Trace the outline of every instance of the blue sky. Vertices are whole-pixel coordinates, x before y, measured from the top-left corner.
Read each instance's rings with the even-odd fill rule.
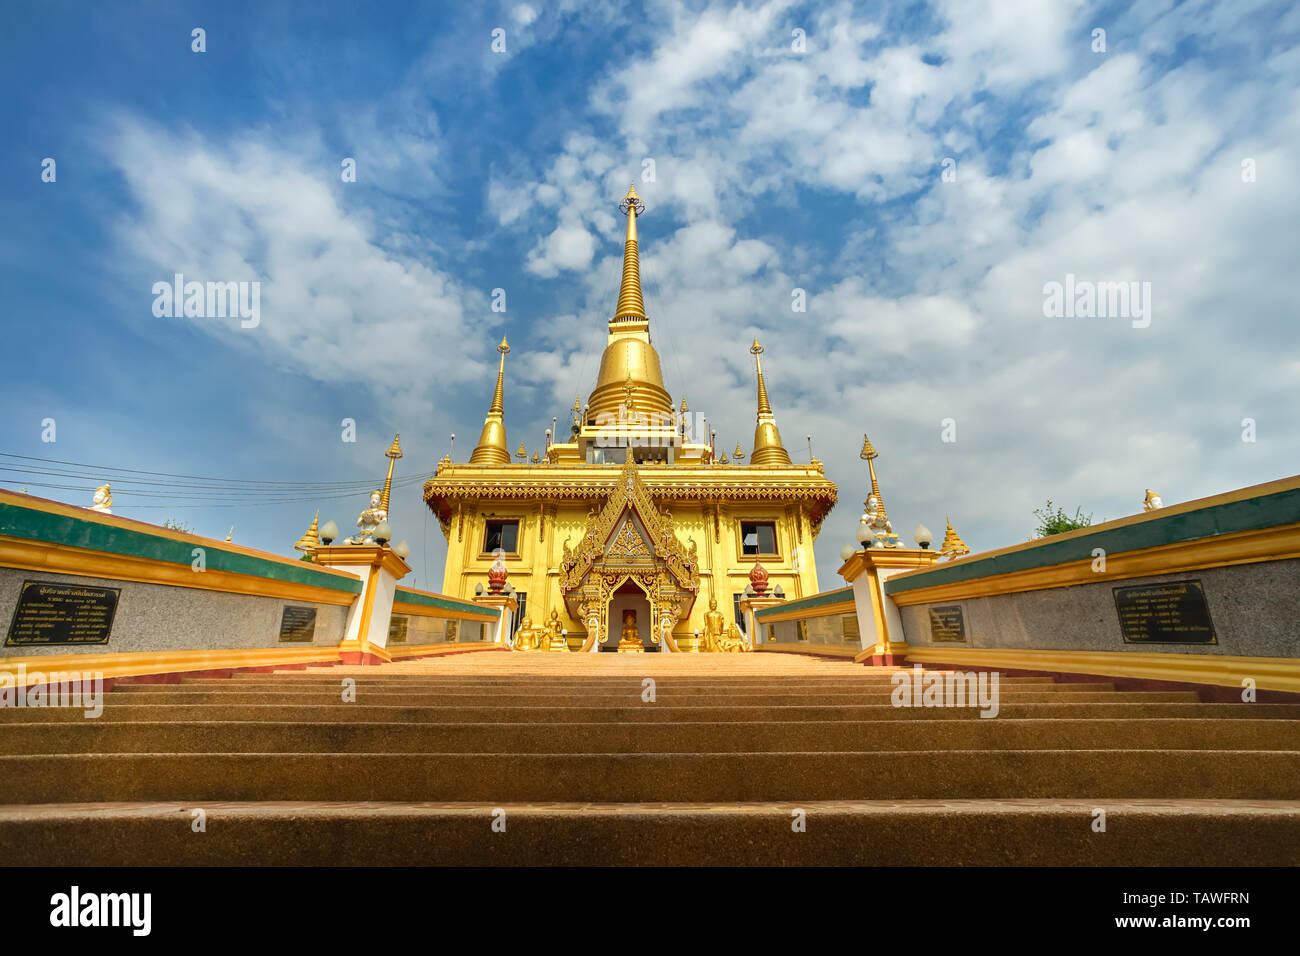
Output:
[[[432,471],[453,432],[463,461],[482,426],[500,335],[509,334],[506,416],[511,445],[541,446],[544,428],[591,388],[617,286],[623,221],[615,206],[632,178],[649,207],[640,229],[648,308],[670,391],[708,416],[728,449],[753,441],[752,338],[761,338],[776,417],[792,456],[807,459],[807,433],[842,495],[816,546],[822,586],[829,588],[867,487],[860,435],[871,434],[888,511],[906,539],[919,521],[941,534],[945,513],[977,550],[1026,540],[1044,498],[1109,519],[1138,511],[1147,486],[1172,503],[1296,473],[1299,450],[1295,158],[1300,152],[1300,12],[1286,3],[769,3],[243,4],[8,4],[0,14],[1,168],[0,278],[6,297],[0,452],[150,471],[266,482],[379,482],[393,431],[403,433],[398,479]],[[349,527],[365,496],[230,507],[117,491],[114,512],[155,522],[174,517],[209,535],[287,554],[315,510]],[[178,272],[197,280],[262,282],[261,321],[154,317],[152,284]],[[1064,278],[1151,283],[1151,320],[1044,317],[1044,285]],[[411,545],[417,587],[440,587],[444,541],[410,484],[394,492],[393,525]],[[4,472],[0,484],[83,504],[97,482]],[[507,312],[490,311],[492,289],[506,289]],[[357,182],[341,181],[340,162],[356,159]],[[357,421],[357,442],[341,441],[343,418]],[[206,53],[191,51],[193,28],[206,30]],[[44,158],[56,159],[56,182],[41,182]],[[791,311],[793,290],[805,290],[807,312]],[[57,441],[42,442],[44,419],[57,422]]]

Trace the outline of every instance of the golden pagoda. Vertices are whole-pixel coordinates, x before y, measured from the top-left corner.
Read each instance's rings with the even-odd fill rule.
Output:
[[[949,518],[946,516],[947,525],[945,535],[939,550],[940,555],[951,559],[968,554],[970,550],[954,529]]]
[[[717,595],[722,610],[744,625],[737,608],[758,560],[791,600],[819,591],[812,545],[838,494],[819,461],[794,465],[781,441],[767,389],[758,341],[750,349],[757,367],[756,438],[747,464],[740,446],[732,457],[716,453],[709,433],[691,413],[683,395],[678,408],[664,385],[659,355],[653,344],[641,286],[637,224],[646,207],[633,186],[618,206],[627,218],[621,285],[595,382],[585,404],[575,398],[569,442],[555,435],[540,468],[529,463],[522,443],[513,464],[505,438],[504,357],[508,347],[503,338],[496,386],[480,440],[468,463],[442,462],[422,494],[449,542],[442,592],[469,599],[485,581],[496,550],[503,553],[522,619],[530,608],[559,608],[564,628],[586,635],[582,650],[617,650],[633,620],[646,652],[695,650],[708,608],[700,593]]]

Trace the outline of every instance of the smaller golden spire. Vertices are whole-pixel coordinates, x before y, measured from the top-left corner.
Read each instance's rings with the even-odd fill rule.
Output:
[[[762,467],[776,465],[790,465],[791,461],[787,452],[783,446],[768,397],[761,361],[761,355],[764,349],[756,338],[749,351],[755,356],[757,380],[757,420],[753,450],[749,465]]]
[[[736,461],[740,461],[744,459],[745,455],[741,444],[738,442],[732,456],[732,460]]]
[[[511,350],[504,335],[501,344],[496,348],[500,355],[498,374],[493,399],[482,430],[479,441],[469,459],[469,464],[506,465],[510,464],[504,421],[503,392],[504,366],[505,355]]]
[[[575,401],[571,409],[576,413],[581,411],[581,407],[580,394],[575,395]]]
[[[226,542],[232,542],[233,534],[233,525],[229,530],[226,538]]]
[[[515,451],[515,456],[521,460],[521,462],[527,458],[527,453],[524,442],[521,441],[519,448]]]
[[[645,211],[645,205],[638,197],[633,183],[618,208],[628,217],[624,256],[624,265],[618,301],[613,322],[647,322],[641,284],[636,219]]]
[[[945,556],[951,559],[968,554],[970,550],[954,529],[948,516],[946,516],[946,532],[939,551],[940,556]]]
[[[684,395],[680,404],[680,412],[684,414],[689,412],[689,407],[685,396]]]
[[[294,546],[295,549],[308,554],[312,553],[320,544],[318,520],[319,514],[317,510],[309,527],[302,537]]]
[[[878,453],[871,444],[868,437],[864,433],[864,440],[863,447],[860,453],[860,458],[864,460],[870,460],[878,457]]]
[[[386,451],[385,456],[389,458],[390,462],[381,495],[381,506],[384,511],[388,511],[390,500],[391,484],[395,461],[403,456],[400,446],[400,434],[395,434],[394,440]]]
[[[534,451],[531,457],[531,464],[539,464],[541,460],[539,452]]]

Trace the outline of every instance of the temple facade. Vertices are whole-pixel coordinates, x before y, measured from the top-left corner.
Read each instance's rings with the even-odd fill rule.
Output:
[[[562,627],[572,650],[617,650],[638,643],[647,651],[689,652],[718,649],[719,622],[745,629],[741,606],[748,588],[793,599],[819,591],[813,543],[838,494],[819,461],[795,465],[784,447],[767,391],[758,341],[751,346],[757,373],[755,438],[748,459],[739,446],[729,457],[698,424],[684,397],[677,405],[666,389],[643,300],[639,267],[637,225],[645,206],[632,188],[619,207],[628,219],[620,294],[596,380],[585,402],[575,399],[566,442],[552,434],[547,448],[528,457],[521,446],[513,462],[505,428],[507,340],[502,339],[496,385],[478,443],[466,464],[443,459],[422,493],[448,541],[443,592],[472,599],[478,591],[501,588],[501,568],[519,608],[512,629]]]

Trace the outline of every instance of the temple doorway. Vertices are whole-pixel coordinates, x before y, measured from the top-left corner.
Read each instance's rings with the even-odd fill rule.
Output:
[[[652,608],[644,590],[631,580],[626,580],[610,597],[608,607],[606,634],[600,645],[600,651],[616,652],[623,628],[624,613],[629,610],[635,612],[638,635],[647,652],[659,651],[659,646],[652,642]]]

